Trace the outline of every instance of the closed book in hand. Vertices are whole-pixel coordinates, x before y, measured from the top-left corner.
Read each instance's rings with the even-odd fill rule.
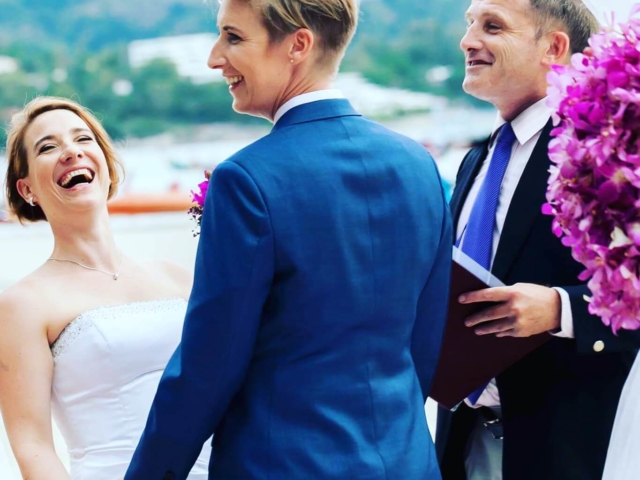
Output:
[[[492,305],[491,303],[460,304],[458,298],[462,294],[491,287],[505,286],[502,282],[457,248],[453,246],[453,256],[448,315],[439,361],[429,396],[445,408],[452,409],[478,388],[483,386],[510,366],[547,341],[551,336],[546,333],[524,338],[505,337],[499,338],[492,334],[479,336],[475,334],[474,329],[464,326],[465,319],[474,313]]]

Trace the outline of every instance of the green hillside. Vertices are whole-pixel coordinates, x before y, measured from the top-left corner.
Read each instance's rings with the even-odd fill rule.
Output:
[[[187,125],[211,120],[211,112],[216,112],[218,121],[253,121],[248,117],[234,115],[230,108],[230,99],[225,85],[217,84],[196,86],[178,77],[172,65],[158,61],[142,69],[132,70],[128,64],[126,45],[133,40],[191,33],[215,32],[215,0],[104,0],[97,2],[70,0],[0,0],[0,55],[18,59],[19,71],[0,76],[0,120],[6,120],[12,111],[34,95],[43,94],[73,96],[104,115],[104,122],[114,136],[153,134],[173,125]],[[464,32],[464,14],[467,4],[458,0],[362,0],[360,26],[343,64],[343,71],[361,71],[370,81],[383,85],[430,92],[467,101],[460,88],[464,70],[463,59],[458,44]],[[132,95],[121,97],[112,92],[114,80],[130,81],[134,88]],[[450,76],[437,83],[427,81],[427,74],[433,67],[446,66]],[[53,72],[65,72],[57,79]]]

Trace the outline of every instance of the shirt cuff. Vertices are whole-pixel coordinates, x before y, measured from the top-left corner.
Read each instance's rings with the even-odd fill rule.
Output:
[[[500,406],[500,398],[495,377],[487,385],[485,389],[478,399],[476,403],[472,404],[468,398],[464,398],[464,403],[468,406],[475,409],[482,407],[493,407]]]
[[[569,295],[564,289],[557,287],[552,287],[560,294],[561,304],[561,327],[560,331],[552,334],[554,336],[561,338],[575,338],[573,320]]]

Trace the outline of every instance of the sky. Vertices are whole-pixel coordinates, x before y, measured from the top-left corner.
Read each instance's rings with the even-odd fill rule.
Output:
[[[615,13],[615,19],[616,23],[625,22],[629,17],[632,8],[635,4],[639,3],[638,0],[583,0],[584,2],[596,16],[601,23],[608,24],[610,19],[611,12]]]

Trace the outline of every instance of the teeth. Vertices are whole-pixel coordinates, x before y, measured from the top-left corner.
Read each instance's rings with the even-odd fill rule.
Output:
[[[62,187],[65,187],[75,176],[83,175],[87,180],[89,182],[93,180],[93,175],[90,170],[86,169],[87,168],[83,168],[68,173],[59,182]]]
[[[232,77],[226,77],[226,83],[229,85],[233,85],[243,80],[243,77],[241,76],[236,76]]]

